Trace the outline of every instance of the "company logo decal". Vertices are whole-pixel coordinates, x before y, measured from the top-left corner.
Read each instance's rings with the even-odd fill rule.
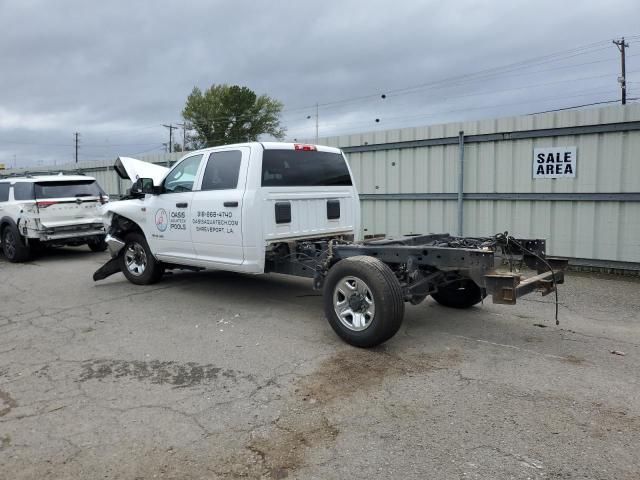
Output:
[[[155,215],[155,222],[157,229],[161,232],[167,231],[166,230],[168,226],[168,216],[166,210],[162,208],[161,208],[159,209],[158,209]]]

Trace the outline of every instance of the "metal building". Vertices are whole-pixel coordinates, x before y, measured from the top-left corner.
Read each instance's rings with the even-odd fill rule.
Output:
[[[343,148],[347,153],[357,181],[363,209],[364,235],[385,234],[390,235],[431,232],[447,232],[481,236],[508,231],[516,236],[549,238],[548,254],[588,260],[587,264],[605,265],[623,268],[640,267],[640,257],[640,105],[635,104],[431,126],[383,131],[324,139],[321,143]],[[533,178],[534,150],[543,147],[575,147],[577,156],[573,178]],[[462,233],[459,230],[460,132],[464,132],[463,141]]]

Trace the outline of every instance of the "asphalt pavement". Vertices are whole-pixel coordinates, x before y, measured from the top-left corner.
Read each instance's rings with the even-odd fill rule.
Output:
[[[0,479],[298,478],[303,479],[640,479],[640,283],[639,279],[571,273],[560,290],[560,326],[553,322],[553,297],[528,296],[515,306],[485,304],[463,311],[444,308],[429,299],[419,306],[408,305],[402,329],[392,340],[373,350],[356,349],[340,341],[323,317],[321,295],[311,289],[310,281],[277,275],[253,276],[216,272],[174,273],[152,286],[133,286],[120,274],[95,284],[90,276],[109,256],[89,252],[87,248],[62,249],[25,264],[10,264],[0,257]]]

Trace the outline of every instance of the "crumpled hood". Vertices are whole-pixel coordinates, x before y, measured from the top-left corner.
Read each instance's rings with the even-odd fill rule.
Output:
[[[132,183],[141,178],[152,178],[155,186],[159,186],[169,170],[169,168],[128,157],[118,157],[115,163],[114,167],[119,176],[123,179],[130,179]]]

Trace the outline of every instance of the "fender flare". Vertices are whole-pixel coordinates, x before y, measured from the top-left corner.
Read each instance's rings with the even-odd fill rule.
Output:
[[[7,225],[11,225],[18,229],[18,224],[10,217],[7,216],[0,218],[0,235],[4,229]]]
[[[4,230],[7,226],[11,226],[15,227],[18,232],[19,236],[19,241],[24,245],[28,246],[27,241],[20,231],[19,226],[20,219],[18,219],[18,222],[14,221],[11,217],[5,216],[0,219],[0,247],[2,243],[2,237]]]

